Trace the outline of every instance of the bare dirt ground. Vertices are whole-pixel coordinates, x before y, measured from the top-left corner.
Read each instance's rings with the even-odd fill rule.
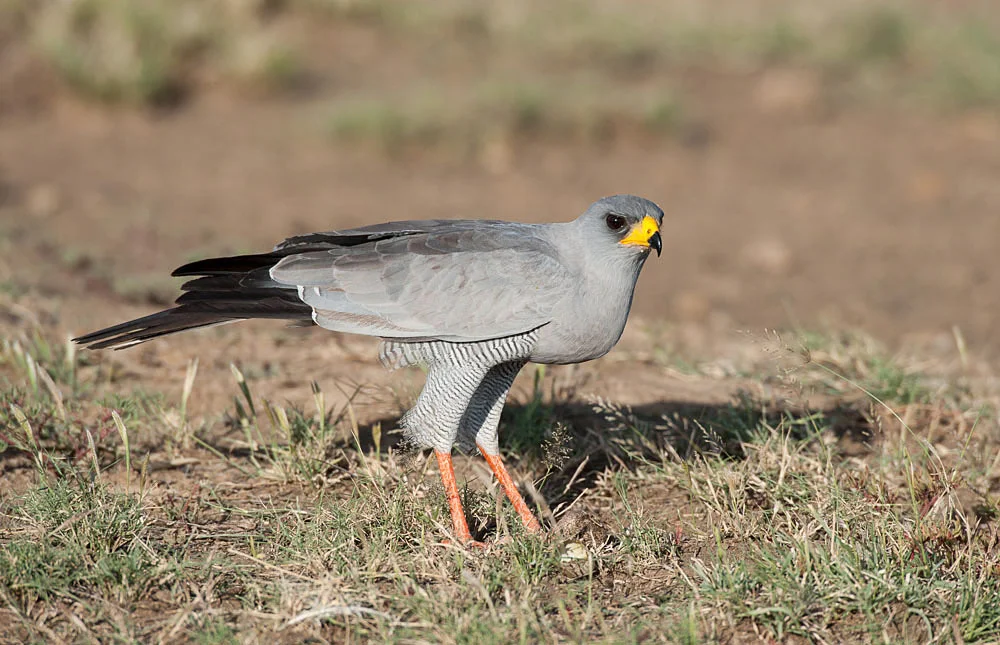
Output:
[[[303,30],[309,87],[277,98],[208,87],[170,110],[102,106],[74,95],[14,44],[0,68],[0,328],[6,341],[2,372],[11,389],[3,403],[27,410],[45,446],[7,450],[0,465],[5,503],[0,532],[9,551],[27,535],[56,540],[78,516],[32,526],[19,496],[38,482],[31,454],[62,455],[83,473],[93,456],[109,490],[135,492],[140,460],[148,456],[140,497],[147,519],[136,532],[150,554],[135,569],[154,570],[139,587],[84,581],[64,595],[36,596],[13,584],[4,587],[2,640],[237,642],[343,642],[352,638],[409,642],[588,641],[920,641],[987,642],[1000,634],[995,610],[961,613],[957,604],[911,611],[918,596],[996,598],[997,586],[905,587],[833,598],[815,590],[844,588],[804,564],[822,544],[859,543],[901,555],[900,579],[943,580],[965,559],[979,584],[994,572],[997,424],[992,363],[1000,353],[995,314],[1000,310],[1000,116],[991,109],[944,111],[894,100],[849,100],[805,66],[742,69],[686,64],[620,80],[618,101],[660,81],[684,98],[684,124],[669,137],[629,130],[603,141],[516,137],[468,154],[419,144],[391,154],[372,145],[331,139],[323,128],[331,102],[348,93],[406,83],[427,64],[453,87],[472,82],[490,55],[474,48],[430,47],[423,39],[348,20]],[[61,339],[150,312],[176,295],[170,269],[199,256],[261,250],[290,235],[398,219],[473,217],[535,222],[572,219],[596,197],[633,192],[657,201],[666,211],[663,257],[650,259],[639,283],[631,322],[619,348],[598,362],[548,370],[537,389],[529,370],[519,379],[505,423],[512,460],[541,492],[539,510],[552,509],[571,545],[584,545],[588,569],[562,551],[503,551],[492,565],[474,555],[426,551],[444,521],[432,471],[377,445],[421,386],[420,373],[385,373],[375,360],[375,341],[251,322],[170,338],[125,352],[64,358]],[[312,407],[315,380],[332,408],[345,411],[319,471],[301,474],[302,460],[282,449],[259,459],[240,426],[232,363],[244,372],[255,399]],[[475,460],[462,460],[478,535],[492,538],[509,530],[494,508],[488,475]],[[567,427],[577,446],[560,469],[520,444],[537,425]],[[109,411],[148,395],[161,397],[129,417],[134,469],[128,467]],[[54,425],[53,398],[31,376],[22,349],[52,374],[71,420]],[[787,564],[790,573],[739,570],[743,556]],[[872,546],[856,527],[871,525],[900,544]],[[903,505],[898,525],[864,514]],[[7,438],[25,427],[10,408],[2,413]],[[341,608],[319,620],[292,621],[316,606]],[[795,566],[816,576],[809,590],[793,586]],[[847,498],[850,522],[823,524]],[[195,385],[185,394],[185,371],[199,359]],[[842,340],[858,329],[882,342]],[[864,572],[892,566],[866,560],[855,565]],[[129,510],[113,499],[92,507]],[[79,366],[61,380],[59,362]]]

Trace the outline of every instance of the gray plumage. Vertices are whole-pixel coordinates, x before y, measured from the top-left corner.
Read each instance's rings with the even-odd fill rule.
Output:
[[[336,331],[382,337],[380,359],[390,368],[419,363],[428,366],[427,382],[415,406],[400,421],[412,441],[448,453],[457,441],[466,448],[477,443],[486,454],[498,453],[496,432],[503,403],[516,374],[526,362],[575,363],[601,357],[617,343],[625,326],[638,274],[652,247],[659,253],[663,212],[652,202],[635,196],[621,195],[601,199],[574,221],[549,224],[523,224],[499,221],[447,220],[397,222],[290,238],[264,254],[202,260],[178,268],[173,275],[190,276],[176,307],[77,338],[91,348],[126,347],[177,331],[248,318],[283,318]]]

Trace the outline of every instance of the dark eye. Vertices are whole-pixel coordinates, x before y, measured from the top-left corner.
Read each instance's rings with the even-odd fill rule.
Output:
[[[606,223],[609,229],[613,231],[620,231],[625,227],[626,223],[625,217],[613,213],[606,216]]]

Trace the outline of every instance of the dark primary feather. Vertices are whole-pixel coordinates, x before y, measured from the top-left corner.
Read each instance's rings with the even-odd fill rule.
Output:
[[[211,258],[200,260],[186,264],[174,270],[171,275],[175,277],[201,275],[205,276],[220,275],[229,275],[242,272],[249,272],[273,266],[286,254],[273,253]]]
[[[171,275],[178,276],[229,274],[242,271],[247,272],[262,268],[270,268],[283,258],[295,254],[358,246],[392,238],[416,235],[467,222],[462,220],[428,220],[424,221],[404,221],[383,223],[349,230],[312,233],[288,238],[276,245],[271,253],[255,254],[205,259],[186,264],[174,270]]]
[[[282,257],[276,254],[213,259],[187,265],[175,271],[174,275],[202,275],[182,285],[183,294],[176,300],[175,307],[82,336],[73,340],[94,349],[114,348],[120,349],[172,333],[239,320],[254,318],[286,319],[311,323],[311,308],[298,299],[295,289],[282,288],[268,278],[268,270]]]

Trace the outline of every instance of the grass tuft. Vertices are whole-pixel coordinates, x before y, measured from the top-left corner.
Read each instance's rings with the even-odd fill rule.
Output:
[[[154,584],[159,575],[156,559],[141,542],[148,532],[148,518],[136,497],[112,492],[99,485],[64,479],[55,479],[5,503],[3,529],[6,538],[0,548],[0,589],[21,615],[32,616],[47,603],[60,599],[69,601],[95,594],[112,598],[115,602],[127,605],[141,598]]]
[[[421,91],[401,97],[347,101],[334,106],[327,122],[327,130],[335,140],[375,144],[377,148],[390,153],[434,145],[478,154],[499,142],[506,145],[525,139],[550,138],[591,143],[605,142],[629,134],[667,136],[674,134],[683,124],[683,112],[675,95],[664,91],[642,94],[623,100],[604,91],[601,85],[580,84],[547,86],[529,83],[506,83],[490,81],[452,98]]]
[[[268,24],[268,13],[247,3],[209,0],[75,0],[71,2],[40,0],[23,14],[40,53],[66,82],[81,95],[102,102],[154,106],[173,106],[195,89],[219,79],[254,89],[272,92],[299,88],[304,76],[304,67],[293,43],[275,34]]]
[[[800,353],[804,360],[804,371],[809,372],[811,367],[819,368],[811,374],[796,374],[807,382],[818,382],[833,391],[843,393],[853,389],[872,399],[874,403],[882,402],[904,406],[928,402],[932,396],[932,392],[919,375],[907,369],[899,358],[888,355],[885,350],[869,338],[854,334],[844,334],[837,336],[826,336],[814,333],[801,335],[798,349],[790,348]]]
[[[335,410],[327,407],[325,396],[317,382],[311,384],[314,411],[309,412],[298,406],[285,407],[266,400],[256,401],[246,377],[238,367],[230,365],[240,393],[233,400],[235,412],[229,415],[228,425],[239,430],[243,437],[238,447],[249,451],[250,460],[259,475],[282,480],[308,482],[319,486],[341,479],[347,461],[344,451],[351,446],[361,449],[359,428],[352,407],[354,398],[360,390],[355,390],[344,405]],[[381,437],[381,428],[376,426],[371,429],[376,449]]]
[[[875,62],[898,63],[906,60],[911,56],[914,45],[913,28],[908,17],[900,11],[886,7],[876,7],[869,12],[865,12],[852,18],[848,31],[849,35],[848,55],[854,58],[860,63]]]
[[[119,101],[139,103],[166,103],[177,99],[182,88],[181,68],[186,58],[193,55],[204,45],[208,35],[204,28],[182,29],[182,25],[170,22],[176,15],[159,2],[130,2],[126,0],[83,0],[69,3],[47,3],[39,19],[39,42],[42,50],[67,82],[80,92],[104,101]]]

